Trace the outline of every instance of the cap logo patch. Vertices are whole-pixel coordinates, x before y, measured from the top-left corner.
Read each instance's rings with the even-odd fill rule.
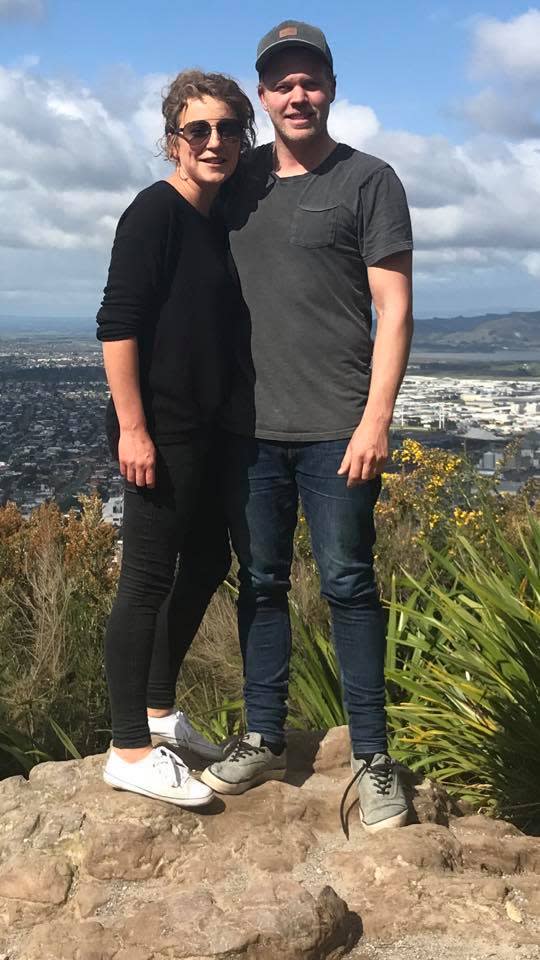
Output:
[[[279,31],[279,38],[281,38],[293,36],[297,36],[298,32],[297,27],[292,26],[284,28]]]

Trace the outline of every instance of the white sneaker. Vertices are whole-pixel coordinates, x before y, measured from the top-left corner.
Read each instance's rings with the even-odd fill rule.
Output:
[[[148,717],[149,730],[152,737],[152,741],[157,743],[163,742],[175,747],[186,748],[208,762],[223,760],[223,748],[212,743],[194,728],[184,713],[177,711],[163,718]]]
[[[103,771],[103,780],[114,788],[137,793],[184,807],[198,807],[208,804],[214,797],[213,791],[207,786],[190,775],[188,767],[171,751],[165,747],[157,747],[141,760],[134,762],[125,761],[112,748]]]

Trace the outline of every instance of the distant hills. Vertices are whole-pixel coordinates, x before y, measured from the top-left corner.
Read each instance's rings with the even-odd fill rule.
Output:
[[[415,350],[428,349],[432,352],[450,350],[488,350],[503,349],[524,350],[540,348],[540,310],[534,311],[514,311],[498,314],[492,313],[479,316],[459,316],[446,318],[415,319],[414,346]],[[0,316],[0,337],[60,337],[95,338],[96,322],[94,318],[60,318]]]
[[[415,320],[415,328],[414,345],[415,349],[428,348],[432,351],[439,349],[465,349],[469,348],[508,349],[518,350],[540,348],[540,311],[514,311],[503,314],[485,314],[484,316],[420,319]]]

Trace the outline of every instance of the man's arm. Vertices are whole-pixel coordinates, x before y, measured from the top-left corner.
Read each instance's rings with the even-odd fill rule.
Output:
[[[352,487],[381,473],[388,455],[388,438],[395,402],[407,365],[413,328],[412,309],[412,253],[408,251],[389,256],[368,268],[368,280],[377,317],[377,331],[373,350],[371,383],[366,407],[359,425],[351,438],[338,473],[347,476],[347,486]]]

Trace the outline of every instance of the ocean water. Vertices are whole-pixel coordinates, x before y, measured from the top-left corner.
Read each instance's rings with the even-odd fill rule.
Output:
[[[454,362],[487,365],[493,362],[523,362],[540,362],[540,349],[520,350],[496,350],[492,352],[487,350],[462,352],[437,352],[417,350],[413,348],[411,352],[411,361],[436,362]]]

